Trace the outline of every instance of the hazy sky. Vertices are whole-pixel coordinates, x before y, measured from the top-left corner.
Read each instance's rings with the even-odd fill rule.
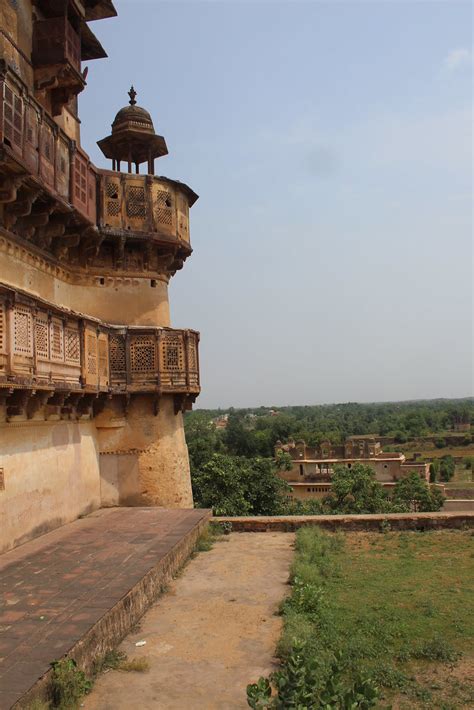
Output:
[[[202,407],[272,405],[462,396],[472,394],[472,107],[472,11],[470,2],[427,2],[207,1],[115,0],[119,16],[93,25],[110,58],[89,63],[88,87],[80,101],[84,144],[97,164],[107,165],[94,142],[108,134],[116,111],[126,103],[129,86],[133,81],[141,104],[152,113],[157,131],[165,136],[171,154],[157,162],[157,173],[187,182],[201,197],[191,212],[192,256],[172,281],[170,292],[173,325],[201,330]]]

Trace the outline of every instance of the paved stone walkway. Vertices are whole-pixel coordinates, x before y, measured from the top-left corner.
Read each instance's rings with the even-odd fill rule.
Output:
[[[8,709],[49,669],[50,663],[66,653],[168,553],[208,515],[208,510],[168,510],[148,508],[117,508],[98,511],[83,519],[67,525],[0,556],[0,710]]]

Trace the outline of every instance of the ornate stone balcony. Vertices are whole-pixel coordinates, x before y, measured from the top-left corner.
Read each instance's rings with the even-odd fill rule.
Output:
[[[16,416],[32,418],[40,408],[53,406],[55,415],[67,413],[90,415],[92,405],[101,397],[124,395],[128,397],[136,393],[152,393],[157,400],[163,394],[175,395],[175,411],[188,407],[200,392],[198,351],[199,335],[196,331],[166,328],[116,327],[59,308],[0,285],[0,399],[4,404],[7,419]]]
[[[103,272],[120,270],[133,271],[132,262],[141,262],[140,272],[172,274],[181,267],[191,252],[189,228],[189,209],[198,197],[185,183],[151,175],[138,175],[98,169],[92,165],[87,155],[70,139],[32,96],[14,71],[4,62],[0,62],[0,121],[0,203],[4,204],[3,226],[18,238],[56,258],[74,265],[95,267]]]
[[[189,208],[197,198],[194,192],[184,184],[170,179],[149,175],[138,175],[101,170],[99,172],[100,196],[99,227],[112,234],[131,236],[135,235],[139,238],[148,237],[161,242],[180,242],[185,249],[189,249],[190,240],[189,229]]]
[[[189,225],[189,207],[197,200],[197,195],[185,184],[162,177],[98,170],[98,227],[103,243],[97,255],[97,263],[108,268],[119,268],[125,263],[130,261],[130,255],[152,270],[164,271],[172,274],[183,266],[184,261],[191,253]]]

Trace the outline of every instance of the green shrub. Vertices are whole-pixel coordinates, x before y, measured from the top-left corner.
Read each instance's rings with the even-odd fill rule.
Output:
[[[52,672],[50,684],[50,692],[53,707],[59,710],[73,710],[78,707],[80,699],[92,689],[92,683],[85,676],[84,672],[78,669],[76,662],[72,659],[65,658],[52,663]]]
[[[379,694],[376,684],[369,678],[358,675],[354,678],[347,677],[347,668],[340,654],[335,655],[330,666],[325,669],[308,650],[307,645],[295,641],[290,655],[281,670],[273,674],[270,679],[261,677],[257,683],[247,686],[247,701],[249,706],[255,710],[326,710],[330,709],[347,710],[357,709],[367,710],[375,705]],[[272,686],[276,692],[272,694]]]
[[[424,659],[433,661],[437,661],[445,663],[453,663],[459,659],[462,653],[457,652],[453,647],[442,638],[438,636],[436,636],[421,645],[412,652],[412,657],[419,659]]]

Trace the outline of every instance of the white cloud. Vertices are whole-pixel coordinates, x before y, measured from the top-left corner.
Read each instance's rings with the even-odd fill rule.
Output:
[[[458,48],[450,51],[445,58],[443,65],[445,71],[449,72],[453,72],[462,67],[471,63],[472,59],[471,51],[466,48]]]

